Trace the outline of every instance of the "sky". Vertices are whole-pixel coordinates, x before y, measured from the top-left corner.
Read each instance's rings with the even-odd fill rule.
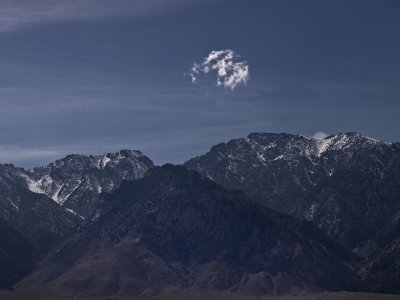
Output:
[[[389,142],[400,141],[400,1],[392,0],[106,0],[0,0],[0,163],[9,163],[28,168],[41,165],[71,153],[98,154],[126,149],[139,149],[157,163],[179,163],[208,151],[212,145],[255,132],[284,132],[319,137],[340,132],[354,131]]]

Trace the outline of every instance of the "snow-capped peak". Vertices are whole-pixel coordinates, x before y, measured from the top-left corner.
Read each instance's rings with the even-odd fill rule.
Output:
[[[387,144],[387,143],[365,136],[361,134],[352,132],[346,133],[341,133],[334,135],[329,136],[322,138],[308,138],[314,142],[316,150],[316,155],[320,156],[330,149],[335,150],[343,150],[351,147],[354,145],[370,145],[383,144]]]
[[[85,217],[89,215],[88,210],[91,210],[91,201],[95,201],[98,195],[103,192],[107,193],[119,187],[123,180],[135,180],[141,178],[153,165],[152,161],[139,151],[129,150],[121,150],[119,152],[93,156],[94,155],[69,155],[46,166],[33,169],[25,173],[25,179],[27,188],[34,193],[44,194],[60,205],[73,210]]]

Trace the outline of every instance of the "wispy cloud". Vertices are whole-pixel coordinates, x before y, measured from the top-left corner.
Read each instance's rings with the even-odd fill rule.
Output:
[[[201,73],[207,74],[212,71],[217,71],[217,86],[222,86],[233,90],[241,84],[246,85],[249,79],[249,64],[241,58],[240,55],[236,54],[233,50],[228,49],[226,50],[213,51],[205,58],[201,64],[195,63],[188,75],[192,78],[192,83],[197,83],[198,75]]]
[[[312,136],[312,138],[318,139],[322,139],[328,136],[329,134],[325,132],[319,131],[317,132],[315,132]]]
[[[50,149],[32,148],[28,147],[27,148],[19,146],[0,146],[0,163],[13,163],[23,161],[39,159],[53,158],[59,156],[59,151]]]
[[[13,30],[34,24],[86,20],[103,18],[126,17],[153,14],[178,8],[190,5],[210,2],[213,0],[116,0],[22,0],[13,0],[11,1],[0,1],[0,32]]]

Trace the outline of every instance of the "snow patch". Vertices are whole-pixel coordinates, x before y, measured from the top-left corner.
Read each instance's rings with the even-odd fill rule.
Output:
[[[39,181],[35,181],[31,179],[31,178],[24,174],[20,174],[20,176],[24,178],[26,181],[27,186],[30,191],[34,193],[41,194],[45,194],[45,193],[41,187],[40,188]]]
[[[284,155],[281,155],[277,156],[277,157],[272,160],[274,161],[280,160],[284,159]]]
[[[111,160],[106,154],[104,157],[103,155],[102,161],[101,159],[100,166],[101,168],[105,168],[107,165]]]
[[[266,160],[264,156],[264,154],[257,152],[257,156],[260,161],[265,162],[266,162]]]
[[[323,138],[325,139],[313,139],[315,147],[316,147],[317,151],[317,156],[320,156],[327,150],[331,143],[331,139]]]
[[[86,219],[84,217],[78,214],[74,211],[68,208],[64,208],[66,211],[82,219],[82,220]]]
[[[10,200],[9,199],[9,203],[14,207],[17,212],[18,212],[19,208],[15,203]]]
[[[62,185],[57,188],[57,189],[51,196],[52,199],[59,204],[61,204],[62,205],[65,201],[64,197],[59,196],[60,193],[63,187],[63,185]]]

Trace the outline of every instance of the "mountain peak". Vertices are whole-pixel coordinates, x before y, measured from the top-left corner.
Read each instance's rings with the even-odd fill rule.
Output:
[[[44,194],[51,198],[58,203],[84,217],[88,217],[92,210],[91,206],[96,202],[95,200],[100,193],[105,192],[110,192],[117,188],[125,180],[135,180],[143,177],[147,170],[154,166],[152,161],[141,152],[137,150],[131,150],[123,149],[117,152],[100,155],[81,155],[77,154],[69,155],[46,166],[35,168],[29,171],[26,182],[29,188],[32,192]]]
[[[356,132],[341,132],[343,133],[339,133],[331,135],[330,135],[322,139],[342,138],[354,139],[357,140],[357,139],[362,140],[366,140],[384,143],[385,142],[375,139],[374,139],[363,134]],[[316,139],[315,137],[314,139]]]
[[[208,153],[188,161],[183,165],[197,171],[229,189],[241,189],[252,199],[270,208],[315,222],[332,237],[339,238],[342,243],[348,245],[354,245],[361,241],[364,237],[360,234],[353,236],[355,229],[346,227],[346,223],[354,223],[347,209],[335,207],[343,206],[347,197],[351,197],[347,192],[342,195],[338,187],[346,183],[355,181],[352,192],[364,184],[362,180],[370,179],[372,184],[395,181],[398,166],[400,159],[400,147],[396,144],[391,144],[376,140],[356,132],[344,132],[321,138],[315,138],[283,133],[251,133],[247,138],[235,139],[228,142],[214,146]],[[380,204],[380,200],[374,199],[378,208],[374,207],[375,211],[379,209],[382,216],[391,216],[393,212]],[[366,236],[377,228],[365,223],[364,229]],[[359,205],[366,196],[361,194],[364,188],[360,188],[358,198],[354,200]],[[387,183],[389,189],[396,193],[397,181],[391,185]],[[354,209],[353,214],[361,217],[361,209]],[[398,207],[395,201],[391,199],[387,201],[394,207]],[[324,199],[318,202],[314,193],[320,193],[319,197]],[[374,197],[379,192],[371,191],[369,197]],[[331,204],[329,196],[337,202]],[[354,178],[349,178],[349,173],[353,174]],[[379,221],[378,216],[374,222]]]
[[[356,147],[365,147],[381,145],[385,145],[388,143],[371,138],[359,133],[355,132],[346,132],[344,133],[340,133],[333,135],[328,136],[324,138],[309,138],[314,142],[317,149],[317,153],[319,157],[328,150],[343,150],[350,149]]]
[[[368,146],[385,145],[385,142],[377,140],[356,132],[345,132],[331,135],[321,138],[309,137],[301,135],[282,133],[250,133],[245,140],[255,143],[262,143],[265,148],[265,143],[269,143],[269,148],[279,147],[280,148],[284,147],[290,151],[293,149],[302,149],[305,151],[302,151],[306,156],[311,155],[319,157],[329,150],[337,150],[351,148],[357,146]]]

